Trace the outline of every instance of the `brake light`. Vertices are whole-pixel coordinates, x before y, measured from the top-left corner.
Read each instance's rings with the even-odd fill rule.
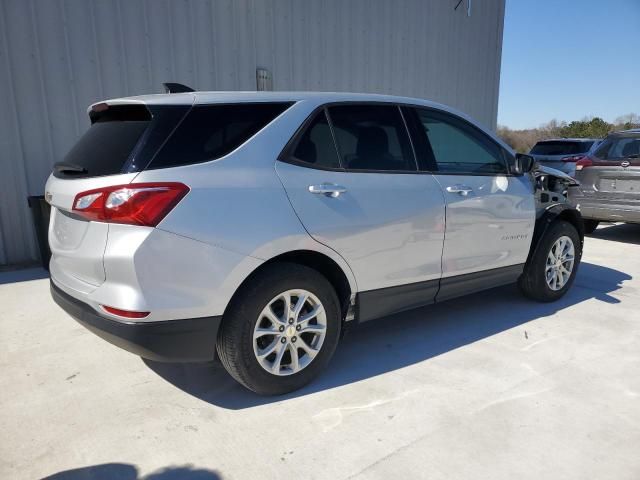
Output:
[[[144,318],[148,316],[151,312],[141,312],[124,310],[111,307],[103,305],[100,305],[103,310],[111,314],[122,317],[127,318]]]
[[[91,221],[147,226],[155,227],[179,202],[190,191],[186,185],[179,183],[166,183],[145,183],[111,186],[82,192],[75,196],[73,207],[73,212]]]
[[[588,157],[583,157],[582,159],[577,161],[576,163],[575,170],[578,171],[583,170],[581,169],[585,168],[589,167],[593,165],[593,161]]]
[[[566,162],[577,162],[581,160],[587,158],[583,155],[573,155],[571,156],[563,157],[561,160],[561,161]]]

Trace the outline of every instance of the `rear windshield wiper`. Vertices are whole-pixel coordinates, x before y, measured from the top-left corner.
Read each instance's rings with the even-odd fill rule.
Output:
[[[74,164],[62,162],[58,162],[54,164],[54,170],[59,173],[83,174],[88,173],[87,169],[81,166]]]
[[[627,155],[626,158],[640,158],[640,154],[630,154],[632,155]]]

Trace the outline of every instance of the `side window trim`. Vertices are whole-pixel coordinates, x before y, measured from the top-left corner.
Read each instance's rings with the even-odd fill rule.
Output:
[[[424,106],[413,105],[409,107],[415,112],[417,118],[420,110],[430,113],[434,113],[445,118],[448,123],[466,133],[468,132],[471,136],[482,144],[486,145],[487,141],[499,151],[499,159],[506,171],[498,174],[511,176],[507,154],[504,148],[475,126],[464,119],[454,114],[441,110]],[[445,172],[438,169],[436,164],[436,170],[419,170],[423,172],[441,175],[458,175],[481,176],[496,176],[494,172],[481,173],[475,172]],[[429,148],[433,150],[427,135],[424,140],[428,143]],[[458,128],[459,124],[464,128]]]
[[[338,160],[341,170],[346,171],[346,169],[343,164],[341,152],[338,144],[334,130],[333,124],[327,105],[323,105],[322,109],[328,124],[331,135],[333,142],[334,147],[338,157]]]
[[[428,150],[433,158],[434,156],[433,151],[425,132],[420,123],[415,105],[401,105],[401,110],[405,119],[415,156],[417,168],[419,173],[427,173],[431,174],[438,173],[438,167],[435,158],[429,159],[421,157],[428,156],[426,152],[422,155],[418,155],[418,148]]]
[[[403,109],[400,105],[396,105],[402,119],[403,124],[408,138],[416,169],[416,172],[420,172],[420,167],[418,163],[418,160],[411,133],[410,129],[404,114]]]

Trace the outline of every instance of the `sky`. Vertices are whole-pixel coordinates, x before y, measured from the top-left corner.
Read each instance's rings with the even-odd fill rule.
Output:
[[[640,113],[640,0],[506,0],[498,120],[498,124],[517,129],[536,127],[553,119],[568,121],[579,120],[586,116],[598,116],[610,122],[627,113]]]

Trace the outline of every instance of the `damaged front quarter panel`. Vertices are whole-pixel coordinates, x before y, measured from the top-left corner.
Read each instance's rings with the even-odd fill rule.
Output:
[[[535,195],[537,214],[538,218],[551,207],[560,204],[570,206],[568,196],[569,188],[579,186],[579,181],[563,172],[546,166],[537,165],[532,173],[535,183]]]
[[[538,247],[540,240],[544,235],[548,228],[557,218],[571,223],[577,229],[582,245],[584,240],[584,227],[581,215],[578,209],[570,203],[568,196],[569,189],[579,186],[579,181],[560,171],[552,168],[537,165],[531,174],[535,182],[536,220],[531,249],[528,260],[533,256]]]

